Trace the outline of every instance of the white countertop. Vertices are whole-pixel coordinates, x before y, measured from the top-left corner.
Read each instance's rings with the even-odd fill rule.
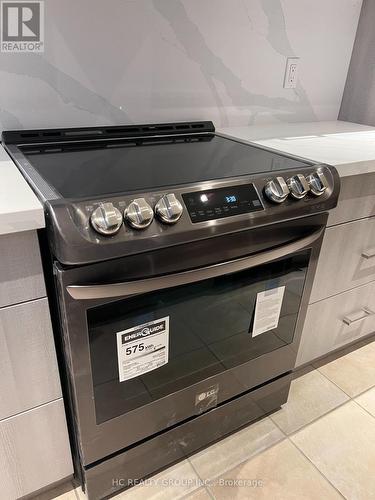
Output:
[[[0,235],[41,228],[45,226],[43,207],[16,166],[10,158],[4,149],[0,144]]]
[[[324,122],[294,123],[284,123],[239,127],[219,128],[217,133],[226,137],[237,139],[243,142],[257,144],[269,148],[305,158],[317,162],[327,163],[336,167],[341,177],[366,173],[375,172],[375,127],[340,121],[328,121]]]

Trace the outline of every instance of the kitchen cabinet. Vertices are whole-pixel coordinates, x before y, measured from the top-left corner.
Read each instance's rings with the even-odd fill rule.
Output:
[[[375,172],[343,177],[338,205],[330,214],[323,242],[298,352],[296,366],[302,366],[375,332]]]
[[[62,398],[54,340],[39,248],[37,233],[33,230],[17,233],[0,235],[0,401],[0,465],[1,489],[0,498],[12,500],[31,494],[56,482],[65,479],[73,473],[73,468],[64,406]]]
[[[0,466],[1,488],[0,498],[11,500],[25,496],[56,482],[70,475],[72,471],[72,462],[66,425],[64,406],[62,399],[60,399],[0,421]]]

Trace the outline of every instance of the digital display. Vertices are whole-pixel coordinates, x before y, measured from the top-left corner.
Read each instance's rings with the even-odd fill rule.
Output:
[[[226,188],[222,188],[206,191],[199,191],[182,195],[184,201],[189,213],[192,223],[200,222],[253,212],[264,209],[253,184],[246,185],[233,186]]]

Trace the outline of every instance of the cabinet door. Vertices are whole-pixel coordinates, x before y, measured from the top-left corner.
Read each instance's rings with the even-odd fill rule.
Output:
[[[48,303],[47,298],[42,299],[0,309],[0,420],[61,397],[61,391]]]
[[[325,234],[313,287],[310,299],[310,303],[323,299],[375,280],[375,217],[328,228]]]
[[[307,313],[297,358],[297,366],[303,365],[332,351],[348,344],[375,331],[375,282],[368,284],[313,304],[309,305]]]
[[[34,230],[24,232],[0,236],[0,307],[18,303],[46,296],[46,294],[37,234]]]
[[[0,497],[8,500],[12,500],[30,494],[55,482],[66,478],[72,474],[73,470],[63,402],[60,398],[59,400],[7,419],[0,421],[0,479],[1,488]]]

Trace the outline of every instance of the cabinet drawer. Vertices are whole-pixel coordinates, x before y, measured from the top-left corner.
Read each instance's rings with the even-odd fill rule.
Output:
[[[42,299],[0,309],[0,420],[61,397],[61,392],[52,329],[47,298]]]
[[[375,279],[375,217],[327,228],[324,238],[310,300],[311,303],[369,282]]]
[[[341,178],[341,185],[339,198],[337,207],[329,213],[328,226],[334,225],[368,217],[375,215],[375,173],[367,174],[351,176]]]
[[[307,313],[297,358],[297,366],[300,366],[371,333],[375,331],[375,281],[349,291],[309,305]]]
[[[38,241],[36,231],[27,231],[25,232],[0,236],[0,307],[38,298],[42,297],[46,295]]]
[[[73,471],[63,401],[61,399],[48,404],[10,418],[0,421],[0,460],[1,498],[12,500],[32,493],[53,483],[71,475]]]

